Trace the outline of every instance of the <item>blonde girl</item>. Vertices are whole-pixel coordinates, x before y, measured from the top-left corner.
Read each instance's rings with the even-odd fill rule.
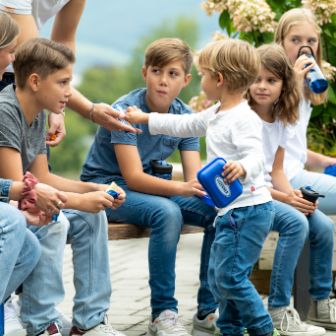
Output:
[[[315,105],[323,103],[326,100],[327,92],[320,94],[312,94],[304,82],[304,78],[308,71],[313,67],[312,58],[305,55],[298,56],[299,50],[302,46],[308,46],[312,49],[317,64],[321,67],[322,55],[322,50],[320,38],[320,28],[317,24],[314,15],[309,9],[303,8],[295,8],[284,13],[279,22],[275,35],[275,42],[282,45],[294,68],[297,74],[299,84],[302,94],[299,110],[299,119],[295,129],[295,135],[288,141],[285,159],[285,170],[291,185],[295,188],[308,185],[322,194],[327,196],[319,201],[319,209],[329,215],[336,214],[336,178],[332,176],[308,171],[303,168],[306,163],[310,166],[318,168],[323,168],[336,163],[336,158],[332,158],[324,155],[319,154],[307,149],[307,141],[306,137],[307,129],[312,110],[311,104]]]

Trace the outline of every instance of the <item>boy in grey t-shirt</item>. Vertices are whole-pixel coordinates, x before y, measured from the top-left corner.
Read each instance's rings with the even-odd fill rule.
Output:
[[[55,113],[61,113],[71,95],[71,81],[74,56],[70,49],[61,44],[44,39],[32,39],[18,48],[14,65],[17,87],[11,86],[0,93],[1,114],[0,143],[0,177],[21,180],[23,175],[28,169],[41,181],[65,192],[68,201],[54,205],[60,208],[65,208],[64,213],[68,220],[61,220],[57,223],[41,227],[29,228],[38,236],[42,249],[42,256],[37,266],[24,283],[21,298],[21,319],[27,326],[27,334],[32,335],[52,335],[61,336],[59,317],[55,307],[63,298],[62,269],[64,245],[68,236],[72,245],[73,254],[75,295],[73,313],[73,325],[70,335],[96,334],[101,335],[123,335],[107,324],[105,316],[108,309],[111,291],[107,245],[107,220],[103,208],[120,206],[126,197],[123,190],[119,188],[119,199],[114,199],[104,191],[109,186],[92,183],[88,183],[66,179],[49,172],[45,147],[45,117],[42,109],[47,109]]]

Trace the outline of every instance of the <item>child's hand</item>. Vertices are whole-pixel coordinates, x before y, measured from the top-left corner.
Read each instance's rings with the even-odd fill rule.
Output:
[[[186,196],[195,196],[202,197],[206,195],[206,193],[203,188],[201,184],[200,184],[197,179],[186,182],[180,182],[180,185],[181,189],[179,193],[179,195]]]
[[[225,164],[224,169],[222,174],[224,177],[224,181],[227,183],[231,183],[237,179],[240,178],[244,178],[246,174],[245,170],[242,165],[239,162],[235,161],[229,161]]]
[[[300,190],[293,190],[293,192],[292,193],[288,195],[288,200],[287,204],[291,205],[299,211],[306,215],[312,214],[316,209],[317,208],[317,204],[315,204],[309,201],[304,199],[302,194]]]
[[[94,213],[96,213],[107,208],[113,208],[114,204],[115,201],[113,197],[104,191],[93,191],[95,192],[90,192],[83,194],[78,194],[77,198],[80,198],[77,209],[78,210]]]
[[[118,197],[116,198],[114,198],[114,200],[112,208],[115,209],[122,205],[124,202],[126,198],[126,194],[125,191],[114,182],[113,182],[109,185],[101,185],[101,187],[102,189],[99,190],[103,190],[106,192],[107,190],[111,188],[115,191],[119,193]]]
[[[316,62],[315,61],[313,57],[309,57],[306,55],[301,55],[296,61],[294,65],[294,69],[298,79],[301,82],[309,71],[313,68]]]
[[[59,213],[59,210],[63,208],[67,200],[67,196],[62,192],[48,185],[41,183],[37,183],[34,189],[35,189],[37,198],[36,201],[36,207],[44,212],[49,215],[51,214],[55,214]]]
[[[64,116],[62,112],[58,114],[50,112],[48,116],[48,120],[49,128],[47,132],[46,144],[52,147],[57,146],[64,138],[66,134],[66,131],[64,121]]]
[[[130,106],[132,107],[128,107],[126,111],[125,120],[126,120],[131,123],[146,124],[148,123],[149,119],[149,114],[147,113],[142,112],[140,109],[135,106]]]

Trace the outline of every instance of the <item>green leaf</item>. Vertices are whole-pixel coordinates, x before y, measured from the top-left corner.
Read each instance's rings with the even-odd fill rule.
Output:
[[[232,20],[231,20],[229,12],[226,10],[222,12],[219,18],[219,25],[224,31],[225,29],[230,37],[231,34],[231,26]]]

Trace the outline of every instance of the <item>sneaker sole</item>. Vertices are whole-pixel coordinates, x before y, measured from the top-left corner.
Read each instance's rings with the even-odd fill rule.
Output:
[[[4,336],[26,336],[26,331],[24,330],[15,330],[4,334]]]
[[[312,320],[308,320],[304,322],[311,324],[312,325],[313,325],[322,327],[328,330],[332,330],[335,331],[336,329],[336,323],[321,322]]]
[[[277,330],[278,334],[281,336],[321,336],[325,335],[326,332],[324,331],[312,333],[311,331],[309,332],[284,332]]]

